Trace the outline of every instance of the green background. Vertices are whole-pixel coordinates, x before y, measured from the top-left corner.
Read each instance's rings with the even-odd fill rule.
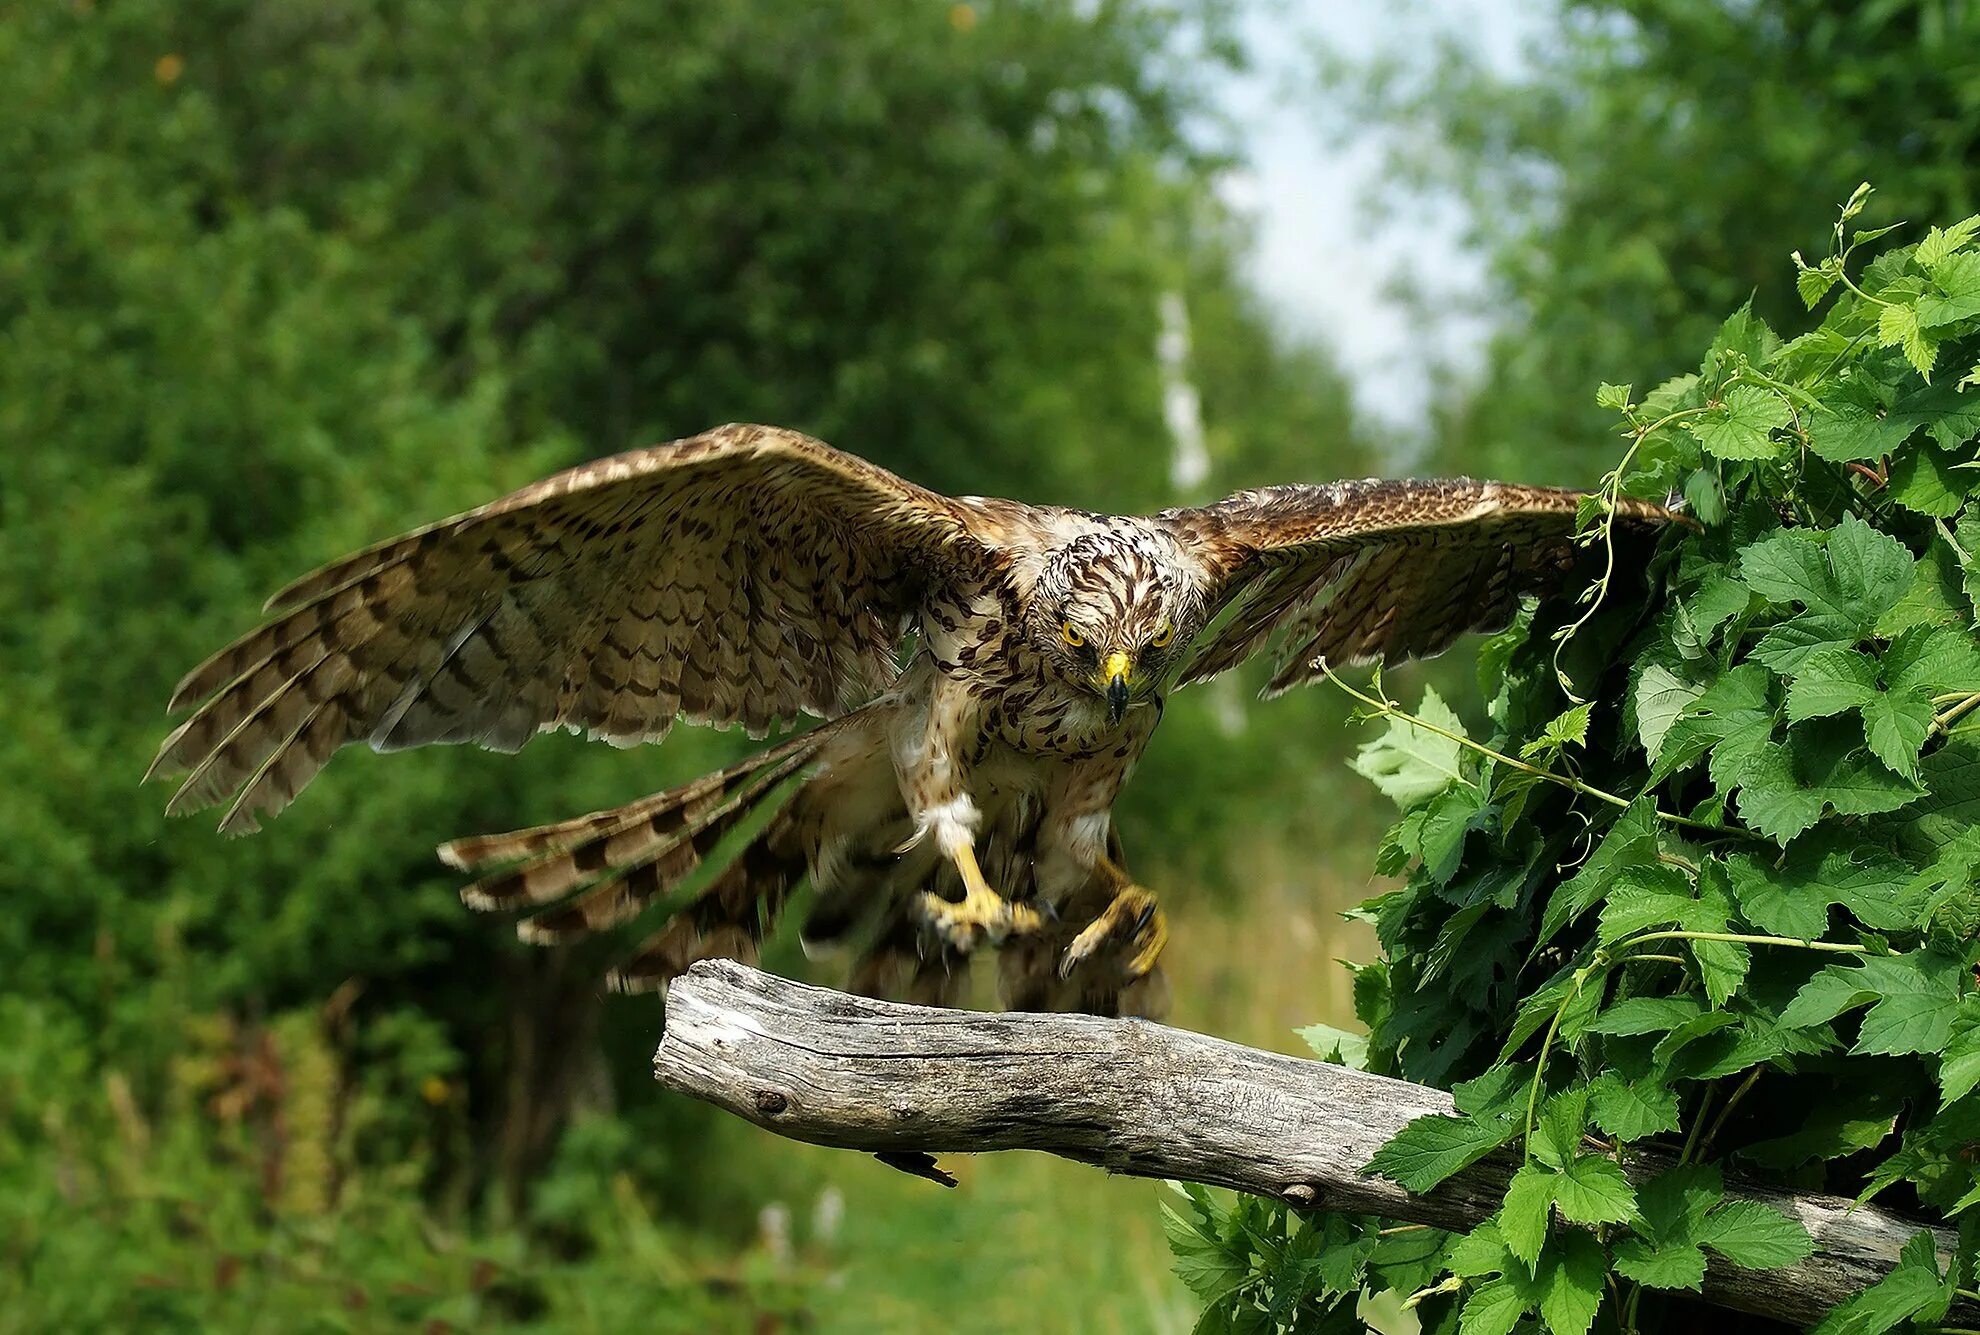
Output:
[[[657,1001],[604,1001],[595,954],[522,948],[502,923],[464,913],[432,845],[631,799],[737,755],[741,739],[696,733],[632,754],[546,737],[515,758],[457,750],[342,757],[279,822],[243,842],[161,816],[166,790],[137,788],[178,673],[250,623],[264,594],[322,560],[582,459],[740,419],[798,426],[941,488],[1132,511],[1275,480],[1364,475],[1395,451],[1358,422],[1329,356],[1281,335],[1242,275],[1247,231],[1216,191],[1230,167],[1212,90],[1246,59],[1235,16],[1219,3],[559,3],[159,3],[0,4],[0,605],[0,1329],[1187,1330],[1194,1306],[1169,1275],[1151,1187],[1024,1155],[961,1163],[950,1194],[858,1158],[788,1145],[649,1088]],[[1659,381],[1751,290],[1778,326],[1796,328],[1786,249],[1818,246],[1835,202],[1868,176],[1891,218],[1972,211],[1977,40],[1954,6],[1665,3],[1541,6],[1537,55],[1508,78],[1452,42],[1369,59],[1313,50],[1299,95],[1338,132],[1395,144],[1393,208],[1463,201],[1489,268],[1485,367],[1439,390],[1429,468],[1587,483],[1611,462],[1595,380]],[[1333,915],[1365,894],[1379,807],[1342,766],[1344,702],[1319,690],[1253,709],[1244,682],[1182,695],[1120,815],[1137,868],[1173,906],[1175,1020],[1290,1050],[1293,1024],[1348,1015],[1341,957],[1372,948]],[[1185,305],[1213,475],[1186,493],[1172,487],[1157,342],[1165,296]],[[774,966],[812,968],[780,942]]]

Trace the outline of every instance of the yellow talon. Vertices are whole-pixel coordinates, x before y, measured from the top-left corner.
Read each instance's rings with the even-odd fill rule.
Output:
[[[1118,935],[1134,950],[1122,963],[1123,974],[1131,981],[1145,977],[1155,966],[1169,938],[1166,920],[1150,890],[1131,883],[1123,883],[1106,909],[1072,940],[1060,962],[1060,977],[1068,977],[1075,968],[1095,956]],[[1110,862],[1106,864],[1106,872],[1117,872]]]
[[[969,845],[956,850],[953,859],[965,890],[961,903],[952,902],[925,890],[919,897],[921,911],[926,921],[956,949],[966,952],[974,947],[979,937],[995,941],[1009,935],[1033,932],[1043,924],[1036,909],[1008,901],[989,886]]]

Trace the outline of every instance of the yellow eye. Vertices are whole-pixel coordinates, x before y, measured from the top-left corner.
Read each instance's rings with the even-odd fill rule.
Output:
[[[1061,630],[1062,638],[1067,645],[1075,648],[1083,647],[1086,641],[1082,633],[1072,623],[1068,622],[1062,624]]]
[[[1174,629],[1172,623],[1164,622],[1150,641],[1150,646],[1158,649],[1164,647],[1173,639]]]

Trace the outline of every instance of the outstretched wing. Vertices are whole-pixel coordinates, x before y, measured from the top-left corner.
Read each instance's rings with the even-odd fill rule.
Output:
[[[176,688],[173,710],[211,697],[163,742],[151,774],[190,772],[168,809],[175,814],[232,799],[221,829],[244,833],[287,804],[342,745],[363,741],[380,750],[462,741],[513,751],[538,731],[565,726],[624,746],[665,736],[677,717],[761,733],[804,714],[832,717],[862,702],[891,679],[903,623],[921,588],[955,560],[982,559],[982,514],[792,430],[738,424],[582,465],[472,511],[343,558],[286,587],[267,606],[280,616],[198,665]]]
[[[1281,654],[1268,694],[1312,680],[1320,660],[1337,665],[1382,658],[1390,661],[1435,654],[1469,631],[1501,628],[1510,618],[1522,593],[1542,588],[1572,565],[1574,516],[1581,492],[1457,479],[1446,481],[1366,481],[1279,486],[1244,492],[1208,506],[1168,511],[1155,517],[1208,562],[1216,582],[1211,605],[1222,612],[1193,647],[1178,684],[1214,677],[1276,640]],[[1624,500],[1618,516],[1623,527],[1648,529],[1670,520],[1669,512],[1648,503]]]

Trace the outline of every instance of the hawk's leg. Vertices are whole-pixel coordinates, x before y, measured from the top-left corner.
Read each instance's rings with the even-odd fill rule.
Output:
[[[916,828],[908,846],[932,835],[940,852],[955,866],[965,893],[959,904],[927,890],[918,895],[919,916],[953,948],[967,953],[985,938],[996,942],[1009,934],[1034,931],[1043,923],[1035,909],[1009,902],[988,885],[973,850],[982,815],[969,793],[963,743],[980,727],[981,702],[964,683],[939,672],[933,674],[925,716],[911,716],[907,727],[894,738],[894,763],[900,786]]]
[[[1119,865],[1103,855],[1095,859],[1094,874],[1112,886],[1113,896],[1105,909],[1072,940],[1060,962],[1060,973],[1063,978],[1085,961],[1118,942],[1121,948],[1123,971],[1130,981],[1142,978],[1154,968],[1168,940],[1167,922],[1152,892],[1134,882]]]
[[[949,852],[964,885],[965,897],[959,904],[927,891],[921,892],[920,905],[923,918],[952,948],[967,952],[981,939],[998,940],[1010,934],[1035,931],[1042,923],[1039,913],[1028,905],[1012,903],[989,886],[976,859],[972,843],[961,843]]]

